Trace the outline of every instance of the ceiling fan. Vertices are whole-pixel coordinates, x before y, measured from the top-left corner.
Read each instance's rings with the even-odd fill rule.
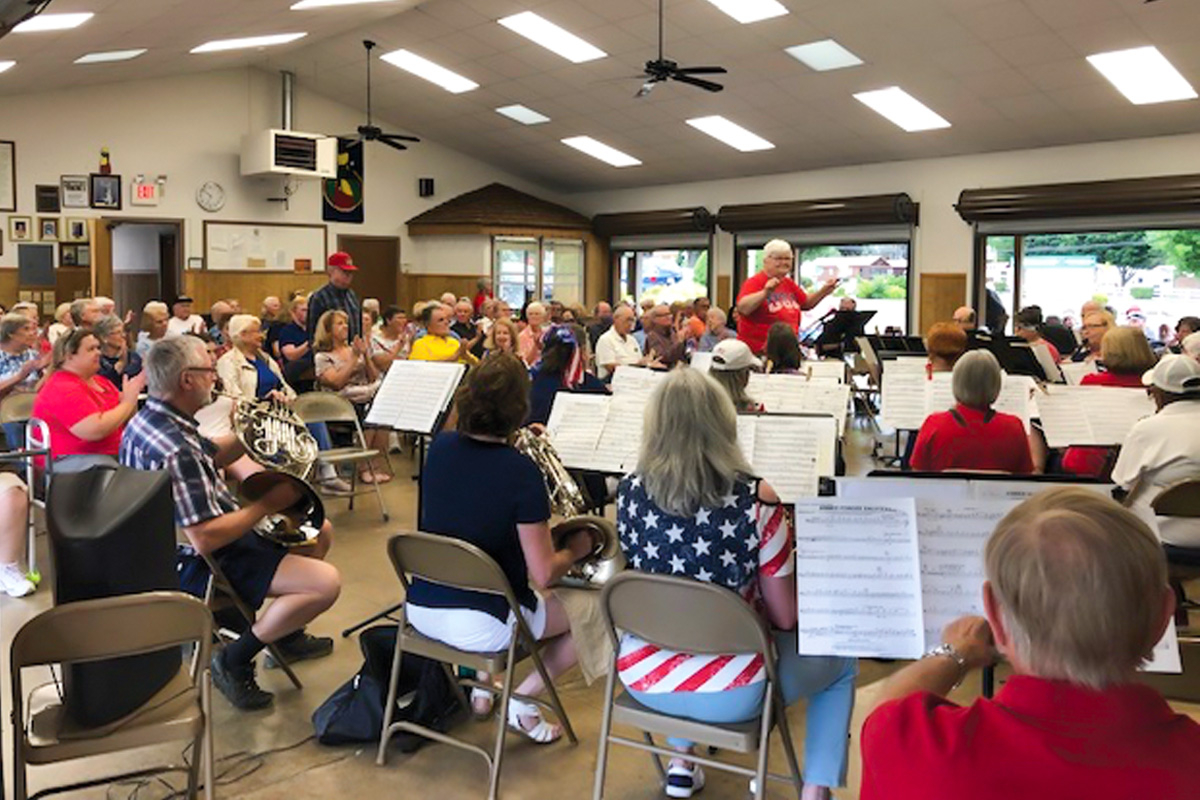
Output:
[[[708,74],[724,74],[728,71],[724,67],[712,66],[680,67],[677,62],[664,58],[664,38],[665,34],[664,13],[664,0],[659,0],[658,9],[658,29],[659,35],[658,58],[646,62],[643,77],[643,84],[635,96],[639,98],[647,96],[657,84],[669,80],[674,80],[713,92],[722,91],[724,87],[720,84],[693,76]]]
[[[372,115],[371,51],[377,46],[375,42],[365,39],[362,43],[366,51],[367,69],[367,117],[366,124],[358,127],[356,132],[339,138],[353,139],[356,143],[362,141],[376,141],[399,150],[406,150],[407,146],[401,142],[420,142],[419,138],[407,135],[385,132],[379,127],[373,124]]]

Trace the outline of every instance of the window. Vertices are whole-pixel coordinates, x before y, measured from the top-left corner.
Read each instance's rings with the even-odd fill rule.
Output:
[[[553,299],[568,305],[584,302],[585,255],[584,242],[580,240],[555,240],[532,237],[493,237],[493,270],[497,296],[515,310],[523,308],[526,303],[535,299],[546,301]]]
[[[865,328],[870,332],[907,334],[908,330],[908,281],[910,262],[910,244],[906,242],[871,244],[792,244],[799,266],[792,276],[806,292],[814,291],[831,278],[840,278],[842,282],[835,291],[815,308],[804,313],[802,324],[805,328],[812,326],[828,311],[837,309],[843,298],[853,298],[857,310],[876,312]],[[739,247],[739,273],[743,280],[761,271],[763,255],[762,247]]]
[[[644,298],[651,298],[662,302],[689,301],[702,296],[710,296],[709,248],[685,249],[621,250],[614,253],[618,273],[617,295],[619,299],[637,302]]]
[[[1079,230],[1019,235],[983,235],[982,264],[976,266],[977,286],[983,285],[978,308],[991,307],[984,316],[990,327],[1001,324],[1005,332],[1012,333],[1012,317],[1018,309],[1033,305],[1041,306],[1044,318],[1054,318],[1071,328],[1078,328],[1080,308],[1086,301],[1097,301],[1113,310],[1118,324],[1142,327],[1152,342],[1171,343],[1179,317],[1196,314],[1200,299],[1200,228],[1128,228],[1117,230]]]

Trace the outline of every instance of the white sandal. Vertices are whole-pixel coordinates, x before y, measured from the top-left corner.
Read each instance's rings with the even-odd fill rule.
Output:
[[[473,716],[477,719],[486,719],[490,716],[493,709],[495,697],[494,693],[486,689],[476,687],[471,689],[469,697],[470,706],[470,710]]]
[[[563,732],[561,727],[546,721],[541,715],[540,709],[536,705],[510,698],[507,711],[507,723],[509,728],[522,734],[532,741],[538,744],[549,744],[561,738]],[[521,724],[521,716],[537,718],[537,722],[532,728],[528,729]]]

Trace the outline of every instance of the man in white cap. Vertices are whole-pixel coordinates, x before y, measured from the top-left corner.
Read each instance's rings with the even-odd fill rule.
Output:
[[[1123,445],[1112,473],[1112,481],[1130,494],[1128,505],[1158,532],[1169,553],[1172,547],[1200,550],[1200,519],[1180,517],[1157,517],[1149,505],[1163,489],[1182,480],[1200,477],[1200,361],[1185,355],[1166,355],[1142,377],[1158,407],[1158,413],[1135,423]]]

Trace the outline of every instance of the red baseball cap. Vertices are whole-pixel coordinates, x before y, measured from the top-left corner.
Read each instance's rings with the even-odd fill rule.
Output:
[[[357,267],[353,262],[352,257],[346,252],[339,251],[330,255],[328,259],[328,266],[338,268],[347,271],[357,271]]]

